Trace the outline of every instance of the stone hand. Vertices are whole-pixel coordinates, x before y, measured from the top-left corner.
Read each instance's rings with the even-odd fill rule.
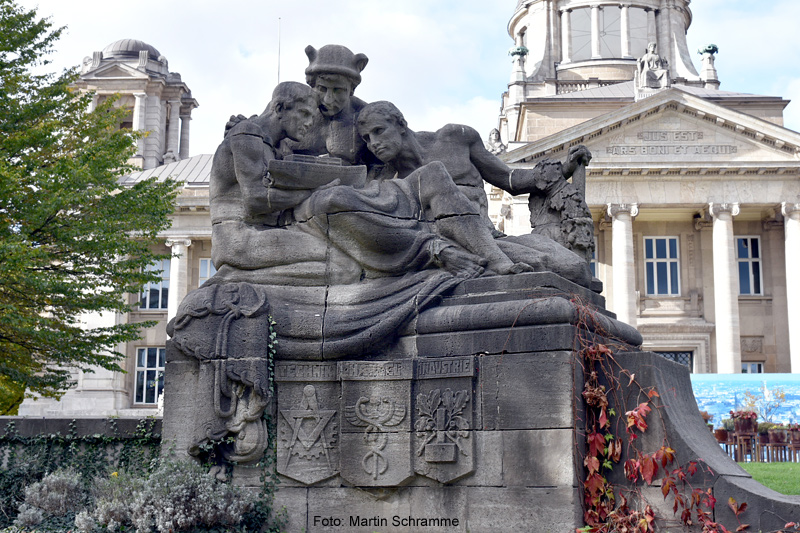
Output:
[[[562,166],[562,173],[565,178],[570,178],[579,165],[587,166],[592,158],[591,152],[584,145],[576,145],[578,146],[571,147],[565,162]]]
[[[225,125],[224,136],[227,136],[231,129],[242,121],[247,120],[247,117],[241,114],[237,115],[231,115],[228,121]]]

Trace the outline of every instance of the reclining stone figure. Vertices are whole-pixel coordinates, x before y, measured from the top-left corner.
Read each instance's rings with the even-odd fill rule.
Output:
[[[319,135],[314,120],[320,101],[308,86],[288,81],[277,86],[267,110],[259,116],[232,122],[214,158],[211,177],[212,260],[219,271],[206,284],[186,297],[169,329],[172,344],[183,356],[199,361],[197,403],[209,406],[196,421],[192,448],[196,453],[206,441],[235,436],[227,457],[240,462],[257,461],[266,436],[260,414],[269,402],[267,355],[275,333],[278,359],[309,360],[373,358],[393,343],[404,325],[465,279],[487,274],[507,274],[535,270],[554,270],[585,286],[591,278],[585,263],[551,240],[528,235],[528,243],[515,242],[513,237],[494,238],[487,214],[483,179],[515,193],[535,191],[543,172],[564,176],[589,154],[583,149],[572,151],[566,165],[548,161],[531,170],[513,171],[485,150],[476,131],[452,124],[435,133],[415,134],[399,119],[384,117],[377,106],[365,106],[353,117],[374,154],[387,164],[373,167],[368,181],[366,168],[328,157],[309,163],[290,154],[283,159],[276,147],[284,139],[301,142],[308,135]],[[386,129],[396,141],[393,151],[376,142],[375,121],[395,125]]]

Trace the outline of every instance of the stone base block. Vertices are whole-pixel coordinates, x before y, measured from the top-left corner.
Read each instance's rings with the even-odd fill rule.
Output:
[[[284,507],[290,516],[286,531],[305,531],[309,533],[420,533],[493,533],[509,531],[534,531],[538,533],[566,533],[574,531],[580,511],[573,487],[551,488],[445,487],[406,487],[376,494],[355,488],[316,488],[310,489],[290,488],[282,489],[276,496],[276,508]]]

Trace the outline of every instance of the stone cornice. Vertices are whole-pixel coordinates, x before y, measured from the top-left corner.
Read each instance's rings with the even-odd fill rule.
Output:
[[[795,158],[800,162],[800,134],[756,117],[739,112],[673,88],[659,93],[651,97],[569,128],[563,131],[504,154],[503,160],[509,163],[529,163],[551,155],[564,152],[574,145],[587,143],[595,138],[633,122],[670,110],[706,121],[720,128],[728,129],[737,134],[750,138],[752,142],[757,143]]]

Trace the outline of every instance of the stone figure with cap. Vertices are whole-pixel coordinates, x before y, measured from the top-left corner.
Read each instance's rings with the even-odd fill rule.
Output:
[[[284,153],[304,154],[317,156],[326,155],[340,158],[348,164],[362,164],[374,162],[356,131],[355,122],[358,113],[366,103],[354,96],[355,88],[361,83],[361,74],[368,62],[367,56],[361,53],[355,54],[346,47],[339,45],[326,45],[318,49],[310,45],[304,50],[310,62],[305,71],[306,81],[314,90],[318,102],[319,112],[307,136],[299,143],[285,143]]]

